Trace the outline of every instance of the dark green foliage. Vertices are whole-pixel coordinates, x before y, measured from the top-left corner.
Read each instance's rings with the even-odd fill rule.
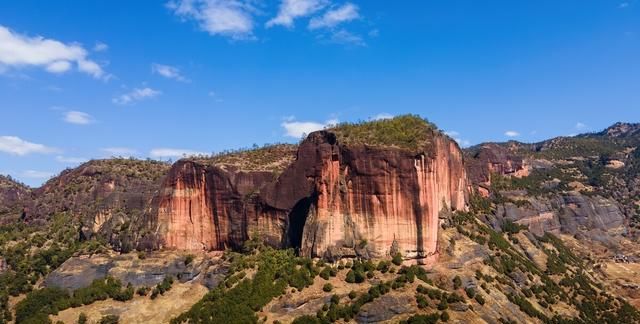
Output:
[[[444,311],[440,316],[440,320],[443,322],[448,322],[450,318],[450,314],[449,316],[448,312]]]
[[[438,310],[442,311],[448,309],[448,302],[446,298],[442,298],[440,304],[439,302],[438,307],[437,305]]]
[[[188,321],[192,323],[223,323],[228,324],[243,323],[256,323],[258,320],[255,313],[273,298],[282,295],[288,287],[298,286],[297,289],[302,289],[312,282],[317,274],[310,259],[296,258],[293,250],[277,250],[257,244],[247,249],[247,255],[232,254],[233,262],[232,267],[238,271],[254,263],[258,270],[252,279],[245,278],[230,288],[221,286],[209,292],[202,300],[197,303],[187,312],[172,320],[172,323],[180,323]]]
[[[354,291],[351,291],[348,296],[351,300],[356,299],[357,295],[358,294]]]
[[[187,267],[189,265],[194,261],[195,257],[194,255],[190,254],[188,254],[185,258],[184,263]]]
[[[16,323],[25,323],[30,322],[35,323],[37,319],[46,318],[50,314],[54,314],[59,311],[70,307],[69,301],[70,297],[67,291],[57,288],[46,288],[29,293],[26,298],[17,304],[16,309]]]
[[[331,292],[333,289],[333,285],[330,283],[326,283],[323,287],[323,291],[326,292]]]
[[[86,314],[84,313],[80,313],[77,322],[77,324],[86,324],[88,322],[88,318]]]
[[[118,324],[119,322],[119,316],[115,315],[105,315],[107,316],[103,316],[98,323],[101,324]]]
[[[150,289],[149,287],[144,286],[137,289],[136,293],[141,296],[145,296],[149,293]]]
[[[340,143],[349,145],[358,144],[362,144],[384,146],[392,146],[412,150],[423,148],[430,144],[434,136],[437,127],[426,120],[416,115],[403,115],[388,119],[370,121],[355,123],[342,123],[329,130],[335,133]]]
[[[313,316],[312,316],[307,315],[296,318],[292,323],[293,324],[323,324],[323,322],[319,319],[318,318]]]
[[[475,297],[476,293],[475,289],[470,287],[469,287],[465,289],[465,292],[468,297],[472,299]]]
[[[46,288],[34,291],[28,294],[26,298],[18,303],[16,307],[16,323],[28,323],[33,322],[40,318],[45,318],[50,315],[71,307],[77,307],[83,305],[88,305],[96,301],[110,298],[120,301],[126,301],[133,298],[134,288],[130,285],[123,289],[120,281],[111,277],[94,280],[90,286],[77,289],[70,295],[67,291],[56,288]]]
[[[171,276],[166,276],[163,280],[163,281],[156,285],[156,286],[153,290],[151,295],[151,299],[154,299],[158,297],[158,295],[164,295],[164,293],[170,290],[172,286],[173,282],[173,277]]]
[[[403,261],[402,255],[400,253],[396,253],[393,257],[392,262],[394,264],[397,266],[398,266],[402,265]]]
[[[417,315],[413,316],[407,320],[400,323],[404,324],[433,324],[437,323],[441,316],[436,313],[437,314],[423,315]]]
[[[506,219],[503,223],[501,227],[502,231],[505,233],[512,234],[516,234],[520,232],[521,230],[525,230],[529,228],[528,227],[515,223],[512,221],[508,219]]]
[[[478,304],[483,305],[485,304],[485,300],[483,296],[480,294],[476,294],[475,297],[476,302],[478,302]]]
[[[460,289],[462,282],[460,277],[456,275],[452,281],[453,282],[453,286],[454,290]]]

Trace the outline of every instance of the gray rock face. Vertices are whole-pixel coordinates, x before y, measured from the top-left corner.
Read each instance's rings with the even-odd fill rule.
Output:
[[[602,235],[597,234],[609,234],[604,236],[611,237],[625,232],[624,225],[624,216],[619,206],[615,201],[596,196],[592,197],[586,196],[576,192],[569,192],[548,197],[528,198],[528,203],[518,205],[507,203],[498,206],[496,214],[498,220],[510,220],[520,224],[529,226],[529,230],[540,237],[546,232],[561,232],[574,235],[579,234],[595,239]]]
[[[154,253],[141,260],[134,254],[129,254],[112,256],[100,255],[89,257],[72,257],[45,278],[44,285],[48,287],[52,286],[72,290],[90,285],[94,280],[110,276],[120,280],[124,284],[130,283],[134,286],[153,286],[159,283],[167,276],[171,276],[182,282],[194,280],[201,280],[204,285],[211,288],[215,287],[224,278],[227,269],[220,260],[197,257],[190,265],[185,265],[184,257],[176,254],[168,253]]]
[[[414,307],[412,305],[414,299],[410,296],[397,296],[385,295],[372,302],[363,306],[356,319],[358,323],[376,323],[390,320],[397,315],[408,313],[415,311]]]

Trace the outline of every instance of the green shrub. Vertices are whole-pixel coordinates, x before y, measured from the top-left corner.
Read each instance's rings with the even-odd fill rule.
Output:
[[[326,292],[331,292],[333,289],[333,285],[330,283],[326,283],[323,287],[323,291]]]
[[[472,299],[475,297],[476,293],[475,289],[470,287],[469,287],[465,289],[465,292],[468,297]]]
[[[117,315],[105,315],[107,316],[103,316],[98,323],[101,324],[118,324],[119,322],[119,316]]]
[[[77,322],[77,324],[86,324],[88,322],[88,318],[86,314],[84,313],[80,313]]]
[[[188,266],[189,265],[194,261],[195,257],[194,255],[190,254],[188,254],[185,258],[184,262],[185,266]]]
[[[449,316],[448,312],[444,311],[440,316],[440,320],[443,322],[448,322],[450,318],[450,314]]]
[[[461,278],[460,277],[456,275],[452,281],[453,282],[453,286],[454,290],[456,290],[460,288],[462,284]]]
[[[397,253],[393,256],[392,263],[395,264],[397,266],[398,266],[402,265],[403,261],[403,259],[401,253]]]

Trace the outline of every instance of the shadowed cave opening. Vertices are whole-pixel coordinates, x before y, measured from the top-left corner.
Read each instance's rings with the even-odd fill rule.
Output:
[[[303,232],[304,228],[309,212],[313,199],[312,197],[306,197],[297,202],[289,214],[289,222],[287,232],[288,246],[294,248],[298,254],[302,244]]]

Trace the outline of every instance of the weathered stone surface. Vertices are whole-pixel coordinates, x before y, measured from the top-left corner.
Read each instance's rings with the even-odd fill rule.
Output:
[[[192,263],[186,266],[184,255],[167,252],[154,252],[142,259],[138,258],[136,254],[108,255],[99,255],[75,257],[69,259],[45,278],[44,285],[58,287],[71,290],[90,285],[94,280],[110,276],[120,280],[124,284],[130,283],[135,286],[153,286],[159,283],[167,276],[171,276],[181,282],[191,281],[197,278],[205,285],[213,287],[223,279],[226,274],[227,268],[217,257],[197,256]]]
[[[0,175],[0,216],[9,213],[18,213],[22,211],[21,203],[25,200],[28,199],[31,193],[31,189],[21,184],[6,176]],[[2,224],[2,219],[0,219],[0,224]]]
[[[432,143],[416,152],[392,147],[373,147],[365,145],[342,145],[330,130],[311,133],[298,149],[296,159],[275,180],[272,172],[239,170],[221,165],[206,165],[186,160],[175,164],[164,183],[159,202],[157,219],[151,219],[163,247],[190,250],[219,250],[240,245],[248,238],[257,236],[271,244],[299,248],[305,256],[324,256],[328,253],[379,256],[388,255],[392,242],[396,240],[402,254],[409,258],[430,259],[437,255],[438,214],[442,209],[464,210],[466,206],[466,174],[460,149],[451,139],[435,132]],[[356,245],[367,245],[356,254]]]
[[[592,197],[586,196],[576,192],[569,192],[544,198],[540,197],[527,199],[530,203],[520,207],[511,203],[507,203],[499,205],[496,212],[497,217],[511,220],[522,225],[527,225],[532,233],[540,236],[547,232],[556,232],[560,231],[564,233],[573,234],[597,231],[614,235],[625,233],[624,222],[625,218],[615,201],[596,196]]]
[[[527,175],[524,161],[522,157],[512,152],[505,146],[492,143],[488,143],[472,149],[467,150],[468,159],[466,161],[466,165],[470,181],[475,185],[491,185],[491,174],[522,176]]]
[[[387,321],[400,314],[406,314],[415,311],[413,304],[414,300],[411,296],[405,295],[396,296],[392,295],[383,295],[372,302],[364,305],[361,309],[356,318],[357,323],[375,323]]]

